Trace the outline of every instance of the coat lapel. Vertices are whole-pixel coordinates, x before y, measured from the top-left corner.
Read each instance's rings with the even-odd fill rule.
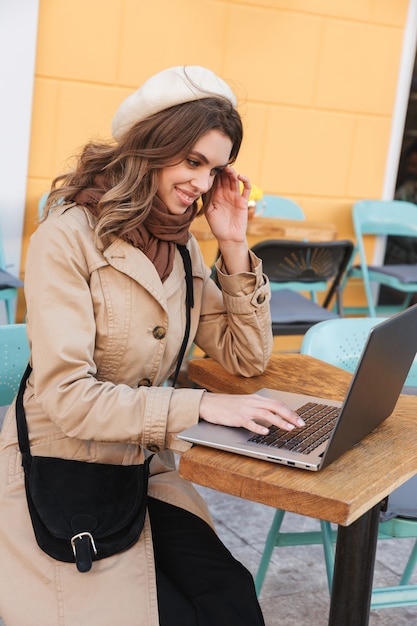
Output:
[[[120,238],[116,238],[103,252],[103,256],[112,267],[128,276],[138,283],[144,288],[166,308],[166,298],[164,289],[160,278],[153,263],[147,258],[145,254]]]

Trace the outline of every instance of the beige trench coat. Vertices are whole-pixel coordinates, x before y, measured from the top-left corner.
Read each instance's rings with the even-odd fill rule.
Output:
[[[212,523],[207,508],[191,484],[181,479],[175,470],[172,451],[182,453],[189,445],[178,440],[175,434],[198,421],[202,389],[173,389],[161,385],[173,371],[184,332],[185,308],[184,268],[178,251],[171,276],[162,284],[152,263],[140,251],[116,237],[107,248],[94,244],[94,218],[82,209],[73,205],[63,207],[44,222],[32,237],[27,256],[25,290],[28,311],[27,324],[33,370],[24,397],[33,454],[102,462],[129,464],[142,462],[144,448],[157,453],[151,463],[150,496],[184,508]],[[13,405],[6,416],[0,439],[0,614],[8,626],[155,626],[159,625],[151,532],[148,518],[139,541],[128,551],[94,563],[91,572],[80,575],[74,565],[55,561],[37,548],[25,500],[21,460],[16,441],[15,413]],[[195,239],[190,235],[189,248],[192,259],[195,303],[192,312],[190,339],[232,371],[249,377],[263,372],[272,348],[268,281],[262,273],[260,261],[252,255],[252,273],[228,276],[218,272],[223,294],[210,279]]]

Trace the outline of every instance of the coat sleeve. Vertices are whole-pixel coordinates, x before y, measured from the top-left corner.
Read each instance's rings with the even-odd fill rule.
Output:
[[[268,279],[262,272],[262,262],[250,250],[251,272],[233,275],[225,275],[221,256],[216,263],[216,268],[220,290],[212,279],[206,279],[204,283],[199,324],[195,339],[196,344],[206,353],[217,361],[230,372],[248,377],[260,375],[267,365],[272,351],[273,341],[270,311],[270,287]]]

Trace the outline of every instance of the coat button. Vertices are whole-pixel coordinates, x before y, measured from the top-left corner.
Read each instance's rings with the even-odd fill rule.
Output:
[[[147,378],[142,378],[144,379],[139,380],[138,385],[138,387],[143,386],[145,386],[150,387],[152,384],[151,380]]]
[[[166,337],[166,331],[164,327],[160,326],[156,326],[153,330],[153,335],[156,339],[160,340]]]
[[[260,294],[259,296],[258,294],[257,300],[258,304],[262,304],[265,300],[266,298],[265,294]]]
[[[147,449],[152,452],[158,452],[160,451],[160,447],[155,443],[150,443],[147,445]]]

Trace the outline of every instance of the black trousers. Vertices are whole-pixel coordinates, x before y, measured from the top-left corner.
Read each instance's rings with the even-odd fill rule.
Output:
[[[249,571],[231,555],[211,527],[198,517],[182,509],[149,497],[148,506],[152,528],[155,557],[160,626],[264,626],[264,621],[256,595],[253,579]]]

